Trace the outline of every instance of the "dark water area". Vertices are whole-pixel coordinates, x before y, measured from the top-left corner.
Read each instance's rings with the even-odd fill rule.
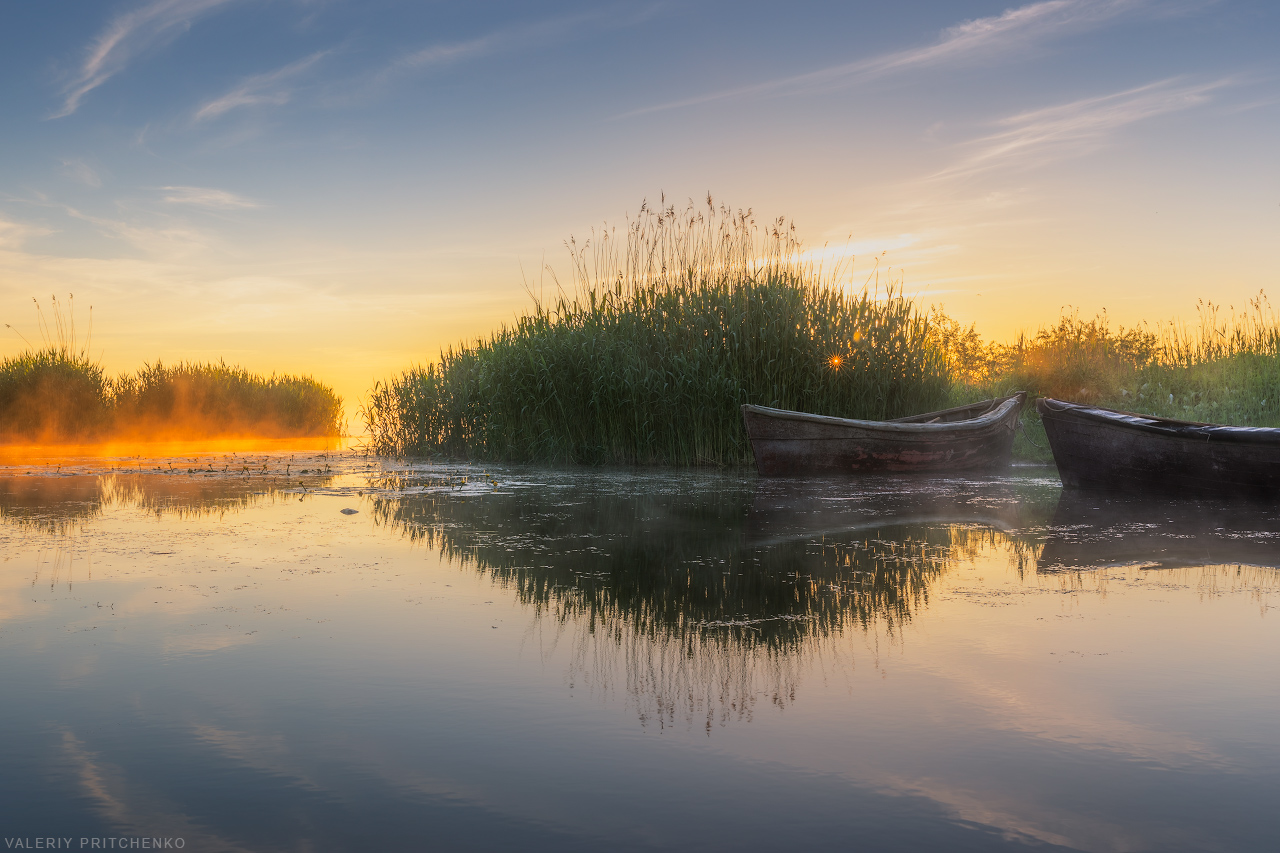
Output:
[[[1280,507],[1122,499],[1064,493],[1051,469],[1028,468],[985,479],[764,480],[738,473],[561,470],[418,465],[329,453],[306,461],[271,454],[222,466],[178,459],[0,469],[0,835],[11,841],[167,838],[196,851],[805,849],[920,850],[1252,851],[1274,849],[1280,824]]]

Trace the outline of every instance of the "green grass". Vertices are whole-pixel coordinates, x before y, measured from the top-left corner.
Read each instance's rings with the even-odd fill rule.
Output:
[[[91,305],[83,340],[77,332],[73,295],[63,304],[54,295],[47,315],[39,300],[34,300],[41,346],[35,346],[9,324],[5,325],[28,346],[23,352],[0,360],[0,443],[76,443],[115,440],[171,440],[244,437],[262,438],[335,437],[344,433],[342,400],[331,388],[308,376],[265,376],[223,363],[182,362],[169,367],[159,362],[111,379],[90,355],[93,320]]]
[[[1039,395],[1180,419],[1251,426],[1280,426],[1280,324],[1262,293],[1240,313],[1202,302],[1198,326],[1113,327],[1105,314],[1089,319],[1067,312],[1056,323],[1008,344],[986,341],[936,308],[925,315],[897,289],[852,288],[839,276],[801,262],[795,234],[780,220],[759,231],[749,216],[711,207],[704,210],[643,210],[621,239],[607,230],[581,246],[569,240],[574,282],[548,302],[540,299],[513,325],[376,386],[363,413],[375,452],[491,460],[626,464],[735,465],[752,461],[738,407],[745,402],[847,417],[884,419],[1024,390]],[[1053,459],[1035,409],[1028,407],[1014,450],[1016,460],[1049,462]]]
[[[180,363],[176,366],[148,365],[134,374],[122,376],[111,385],[115,432],[148,435],[168,433],[185,436],[250,435],[264,437],[316,437],[340,435],[342,423],[342,400],[331,389],[310,377],[276,376],[265,377],[222,363]]]
[[[159,363],[113,379],[106,377],[100,364],[66,346],[53,345],[0,360],[0,441],[11,443],[65,443],[125,439],[182,439],[240,436],[273,437],[336,436],[342,433],[342,401],[330,388],[309,377],[277,376],[266,377],[224,364],[183,363],[169,368]]]
[[[953,400],[962,401],[998,395],[1014,388],[1066,400],[1176,419],[1246,426],[1280,427],[1280,325],[1264,294],[1259,294],[1243,311],[1226,313],[1211,303],[1200,303],[1198,325],[1191,328],[1172,323],[1113,330],[1105,314],[1085,321],[1076,314],[1064,314],[1057,323],[1008,345],[981,341],[972,327],[965,329],[935,310],[931,327],[937,345],[947,352],[953,379]],[[1015,456],[1024,460],[1051,461],[1047,440],[1033,410],[1024,415],[1025,431],[1015,447]]]
[[[35,351],[29,351],[0,361],[0,437],[11,440],[17,439],[39,441],[62,440],[66,441],[85,440],[102,431],[110,421],[108,402],[110,385],[100,365],[91,362],[85,354],[74,353],[65,348],[49,347]]]
[[[461,458],[599,464],[737,465],[751,460],[739,406],[748,403],[863,418],[890,418],[937,407],[946,401],[950,385],[941,351],[928,335],[928,321],[898,291],[848,287],[840,276],[802,262],[794,232],[780,220],[758,230],[749,212],[735,214],[708,201],[706,209],[644,209],[621,238],[607,230],[582,245],[569,241],[574,274],[572,286],[548,301],[535,297],[531,311],[487,338],[442,353],[439,362],[411,369],[373,389],[363,412],[374,451],[387,454],[448,455]]]
[[[735,214],[708,201],[706,209],[643,209],[621,236],[607,229],[581,245],[569,240],[573,282],[548,301],[536,296],[529,312],[487,338],[442,352],[438,362],[415,367],[374,388],[362,413],[374,451],[385,454],[444,455],[462,459],[600,464],[739,465],[752,461],[739,410],[744,402],[854,418],[886,419],[1019,391],[1178,419],[1251,426],[1280,426],[1280,324],[1262,293],[1240,313],[1202,302],[1198,326],[1113,327],[1105,313],[1089,320],[1067,312],[1055,323],[1007,344],[986,341],[936,308],[924,313],[896,287],[853,286],[840,275],[804,262],[793,229],[780,219],[758,229],[749,212]],[[1028,407],[1014,447],[1015,460],[1048,462],[1053,459],[1035,409]]]

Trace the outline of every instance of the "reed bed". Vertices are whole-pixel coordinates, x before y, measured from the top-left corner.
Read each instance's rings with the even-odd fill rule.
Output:
[[[112,378],[89,353],[90,336],[77,340],[71,307],[63,311],[55,297],[50,318],[36,305],[43,346],[31,346],[17,355],[0,360],[0,443],[76,443],[124,439],[134,440],[230,437],[325,437],[343,434],[342,400],[331,388],[309,377],[260,375],[223,363],[156,364]]]
[[[385,454],[448,455],[460,458],[598,464],[734,465],[751,461],[739,407],[747,403],[865,418],[890,418],[933,408],[947,400],[950,384],[943,354],[929,333],[929,321],[898,289],[851,285],[840,272],[803,262],[793,226],[780,219],[758,228],[750,211],[736,213],[707,199],[706,206],[643,208],[622,234],[605,228],[582,244],[568,240],[573,282],[550,299],[534,293],[532,310],[485,339],[442,352],[439,362],[413,368],[374,388],[362,412],[374,451]]]
[[[337,436],[342,433],[342,400],[330,388],[312,378],[287,375],[262,376],[224,363],[182,363],[170,367],[158,363],[114,380],[111,389],[115,431],[122,434],[191,436],[250,435],[260,437],[314,437]]]
[[[247,436],[268,438],[337,436],[343,434],[342,401],[329,387],[307,376],[263,376],[223,363],[180,363],[171,367],[159,363],[110,379],[100,365],[83,355],[52,348],[26,352],[0,361],[0,442],[81,443],[108,440],[158,440]]]
[[[106,403],[110,396],[110,382],[99,365],[93,362],[84,353],[74,353],[64,348],[49,347],[41,350],[29,351],[0,361],[0,437],[34,439],[57,435],[67,441],[85,440],[103,430],[110,420],[110,411]]]
[[[1042,328],[1034,335],[1022,335],[1012,344],[984,342],[973,327],[965,328],[935,308],[930,320],[936,345],[946,353],[956,400],[980,399],[1019,388],[1035,394],[1176,419],[1247,426],[1280,427],[1280,323],[1265,294],[1260,293],[1241,311],[1202,301],[1197,307],[1199,320],[1194,326],[1170,322],[1158,326],[1112,327],[1105,313],[1086,321],[1076,312],[1065,313],[1054,325]],[[1024,417],[1029,429],[1014,450],[1021,458],[1047,460],[1050,456],[1037,418],[1030,409]]]

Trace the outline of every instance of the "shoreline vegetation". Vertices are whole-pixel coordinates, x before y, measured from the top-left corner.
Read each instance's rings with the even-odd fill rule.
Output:
[[[848,269],[817,266],[803,253],[793,225],[779,218],[758,229],[750,211],[734,213],[708,198],[705,206],[643,208],[620,237],[614,229],[596,232],[583,244],[568,240],[573,281],[550,299],[532,291],[533,309],[486,338],[443,351],[438,362],[413,367],[374,388],[361,411],[373,453],[403,456],[441,456],[478,461],[739,466],[753,462],[738,406],[747,403],[854,418],[887,419],[1003,395],[1015,390],[1158,416],[1249,426],[1280,426],[1280,324],[1262,292],[1240,313],[1201,302],[1197,328],[1173,324],[1113,329],[1105,313],[1086,320],[1075,311],[1010,344],[988,342],[935,306],[927,309],[903,295],[901,284],[851,280]],[[1017,462],[1053,462],[1039,417],[1028,406],[1014,450]]]
[[[625,229],[594,232],[581,244],[570,238],[571,279],[565,287],[550,273],[551,294],[529,287],[532,309],[487,337],[444,350],[437,362],[414,366],[373,388],[359,413],[367,432],[366,451],[381,455],[586,465],[750,466],[753,460],[739,408],[743,403],[880,421],[1003,395],[1016,391],[1182,420],[1280,428],[1280,321],[1261,291],[1242,311],[1201,302],[1198,325],[1163,324],[1113,328],[1105,313],[1086,319],[1074,311],[1009,344],[986,341],[936,306],[926,307],[904,295],[900,282],[878,273],[856,281],[849,266],[814,263],[785,218],[759,226],[750,211],[736,213],[708,198],[705,206],[642,208]],[[330,439],[345,435],[342,400],[329,386],[306,376],[264,376],[224,363],[154,364],[111,378],[76,338],[73,310],[54,299],[50,318],[36,304],[43,345],[0,360],[0,448],[257,439]],[[1047,441],[1034,407],[1028,407],[1013,450],[1016,462],[1052,463]]]
[[[288,375],[266,377],[226,363],[149,364],[137,371],[110,378],[90,354],[88,338],[82,345],[76,342],[73,310],[62,311],[55,297],[50,322],[36,303],[43,345],[0,360],[0,445],[84,445],[104,443],[181,441],[197,439],[260,438],[266,439],[339,437],[343,432],[342,400],[332,389],[312,378]]]
[[[1186,421],[1258,427],[1280,427],[1280,320],[1261,291],[1240,311],[1201,301],[1198,307],[1199,323],[1193,327],[1171,322],[1113,330],[1105,313],[1086,320],[1076,312],[1064,313],[1056,323],[1007,345],[982,341],[973,326],[963,327],[936,308],[931,311],[930,337],[946,354],[954,400],[975,400],[1019,390],[1079,403]],[[1015,460],[1052,463],[1052,455],[1038,415],[1029,407],[1023,414],[1024,427],[1014,445]]]
[[[374,388],[362,411],[373,451],[384,455],[449,455],[469,459],[590,464],[740,465],[752,460],[738,407],[746,403],[883,420],[943,406],[950,392],[943,352],[928,341],[929,322],[898,290],[866,284],[860,291],[844,287],[844,269],[827,269],[803,259],[793,226],[779,218],[758,230],[750,212],[735,213],[708,200],[706,209],[644,208],[621,236],[611,229],[598,232],[581,245],[569,240],[573,279],[567,293],[556,281],[554,298],[533,293],[533,310],[484,339],[442,353],[439,363],[417,366]]]
[[[224,363],[148,364],[138,371],[111,378],[85,354],[51,347],[22,353],[0,361],[0,444],[84,445],[108,442],[149,442],[253,437],[266,439],[339,437],[342,433],[342,401],[331,388],[307,376],[262,376]]]

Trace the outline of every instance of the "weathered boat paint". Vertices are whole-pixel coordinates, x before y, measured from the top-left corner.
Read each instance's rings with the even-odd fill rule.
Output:
[[[1012,444],[1026,395],[1023,391],[1007,397],[891,421],[856,420],[749,405],[742,406],[745,424],[753,448],[757,469],[762,476],[795,476],[817,474],[856,474],[870,472],[952,472],[986,470],[1007,466],[1011,460]]]
[[[1082,405],[1044,397],[1036,402],[1064,485],[1072,488],[1185,496],[1212,495],[1249,498],[1272,498],[1280,496],[1280,429],[1230,426],[1182,421]]]

